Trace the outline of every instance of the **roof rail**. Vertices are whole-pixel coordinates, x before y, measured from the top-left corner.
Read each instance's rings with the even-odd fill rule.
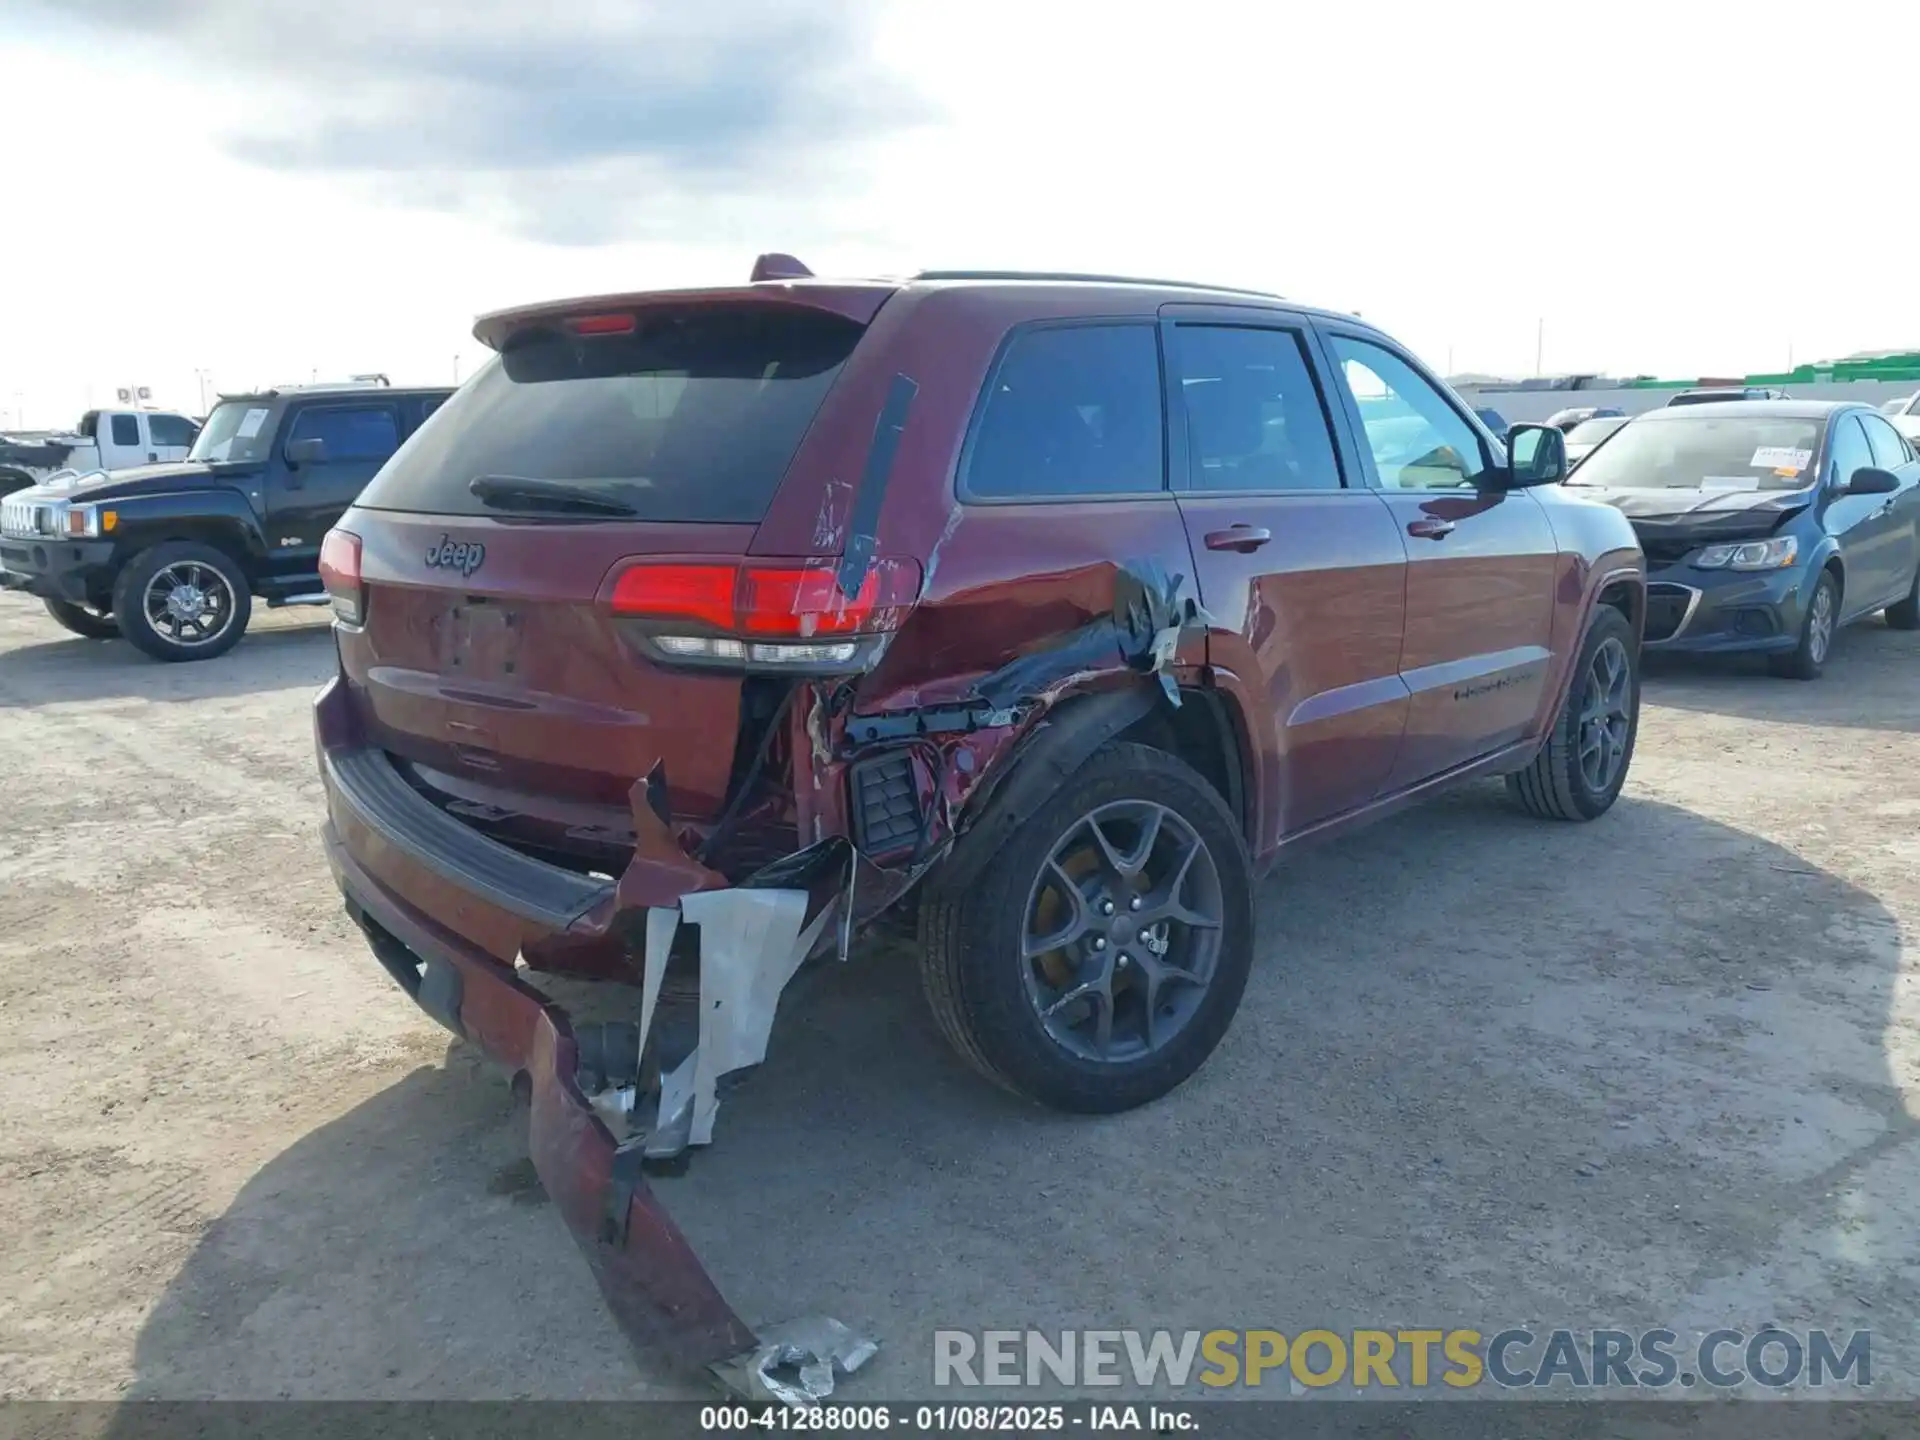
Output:
[[[908,277],[914,281],[945,281],[952,280],[1086,283],[1130,285],[1255,296],[1265,299],[1283,299],[1279,294],[1254,289],[1186,281],[1091,273],[1002,270],[925,270]]]

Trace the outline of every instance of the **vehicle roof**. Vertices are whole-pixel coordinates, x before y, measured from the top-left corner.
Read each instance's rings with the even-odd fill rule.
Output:
[[[566,298],[512,307],[481,315],[472,332],[483,343],[496,350],[509,332],[523,323],[640,305],[713,302],[786,304],[824,310],[867,324],[887,300],[902,293],[963,289],[995,292],[1004,296],[1029,292],[1038,307],[1065,298],[1110,295],[1137,304],[1189,303],[1281,308],[1374,329],[1358,316],[1296,303],[1276,294],[1249,289],[1176,280],[1071,272],[990,270],[927,270],[905,277],[835,280],[812,276],[751,281],[743,285],[643,291]]]
[[[1722,416],[1772,417],[1816,420],[1823,419],[1840,410],[1867,408],[1854,401],[1790,399],[1770,400],[1735,400],[1703,403],[1684,407],[1661,407],[1632,418],[1642,421],[1656,419],[1673,421],[1695,418]]]

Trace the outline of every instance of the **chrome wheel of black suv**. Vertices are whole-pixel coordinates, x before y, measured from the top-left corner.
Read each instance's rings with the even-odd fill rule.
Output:
[[[250,616],[251,592],[244,575],[232,558],[206,545],[176,540],[158,545],[135,556],[122,570],[114,586],[114,611],[121,633],[140,650],[159,660],[182,661],[212,658],[231,649],[244,632]]]
[[[1611,807],[1625,781],[1635,743],[1640,695],[1639,658],[1630,622],[1617,609],[1598,607],[1575,662],[1573,679],[1561,711],[1540,752],[1526,769],[1506,777],[1509,791],[1530,813],[1546,818],[1577,820],[1595,819]]]

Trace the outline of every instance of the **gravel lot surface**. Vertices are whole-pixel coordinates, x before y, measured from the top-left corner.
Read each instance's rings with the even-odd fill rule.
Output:
[[[1920,1232],[1915,963],[1920,925],[1920,638],[1872,622],[1844,635],[1824,681],[1800,685],[1753,670],[1656,667],[1630,785],[1613,814],[1587,827],[1529,821],[1487,783],[1286,864],[1261,886],[1257,967],[1236,1027],[1195,1082],[1149,1110],[1094,1122],[1031,1111],[970,1077],[938,1041],[898,943],[868,943],[782,1013],[768,1065],[727,1102],[714,1148],[659,1188],[739,1311],[756,1323],[822,1310],[879,1335],[884,1351],[846,1399],[927,1394],[934,1327],[1474,1327],[1873,1328],[1876,1391],[1915,1394]],[[308,702],[334,663],[329,633],[310,610],[270,616],[226,659],[169,668],[115,643],[67,638],[30,599],[0,595],[0,1348],[0,1395],[15,1397],[614,1397],[703,1392],[624,1343],[530,1168],[507,1087],[412,1009],[350,931],[320,855]]]

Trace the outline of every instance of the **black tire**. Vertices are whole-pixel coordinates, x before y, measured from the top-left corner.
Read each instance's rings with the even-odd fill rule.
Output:
[[[921,978],[937,1024],[957,1052],[987,1078],[1028,1099],[1072,1113],[1112,1113],[1140,1106],[1167,1094],[1189,1078],[1219,1045],[1241,1001],[1252,956],[1252,866],[1238,825],[1215,790],[1187,764],[1164,752],[1134,743],[1111,742],[1070,775],[1051,799],[1021,826],[960,894],[934,880],[921,899]],[[1163,807],[1204,847],[1219,883],[1220,923],[1212,944],[1209,978],[1178,1029],[1160,1045],[1130,1058],[1100,1060],[1073,1053],[1050,1033],[1029,993],[1029,966],[1022,947],[1037,879],[1061,842],[1100,807],[1131,802]]]
[[[1886,622],[1890,628],[1906,631],[1920,629],[1920,567],[1917,567],[1914,581],[1903,599],[1887,607],[1885,611]]]
[[[84,638],[99,640],[118,638],[121,632],[117,621],[109,615],[103,615],[71,602],[45,598],[42,602],[50,616],[65,629]]]
[[[250,618],[251,594],[244,572],[229,556],[207,545],[186,541],[169,541],[137,554],[122,570],[114,585],[113,608],[121,633],[140,650],[158,660],[173,662],[212,659],[231,649],[242,638]],[[196,637],[189,622],[171,623],[157,618],[150,603],[151,592],[164,571],[183,577],[197,577],[207,583],[194,588],[212,591],[212,576],[225,585],[226,595],[219,612],[201,622],[211,633]]]
[[[1817,680],[1822,673],[1838,633],[1842,593],[1839,583],[1831,570],[1822,570],[1806,606],[1796,650],[1770,658],[1770,667],[1778,676],[1806,681]],[[1818,633],[1815,622],[1824,596],[1829,622],[1824,640]]]
[[[1562,707],[1545,744],[1527,768],[1507,776],[1508,792],[1530,813],[1541,818],[1571,821],[1589,821],[1605,813],[1615,803],[1629,770],[1636,738],[1640,696],[1640,658],[1630,623],[1617,609],[1603,605],[1596,610],[1575,660],[1574,675]],[[1612,645],[1624,659],[1626,683],[1624,740],[1616,758],[1597,785],[1585,761],[1583,715],[1598,697],[1599,682],[1593,670],[1597,660]]]

